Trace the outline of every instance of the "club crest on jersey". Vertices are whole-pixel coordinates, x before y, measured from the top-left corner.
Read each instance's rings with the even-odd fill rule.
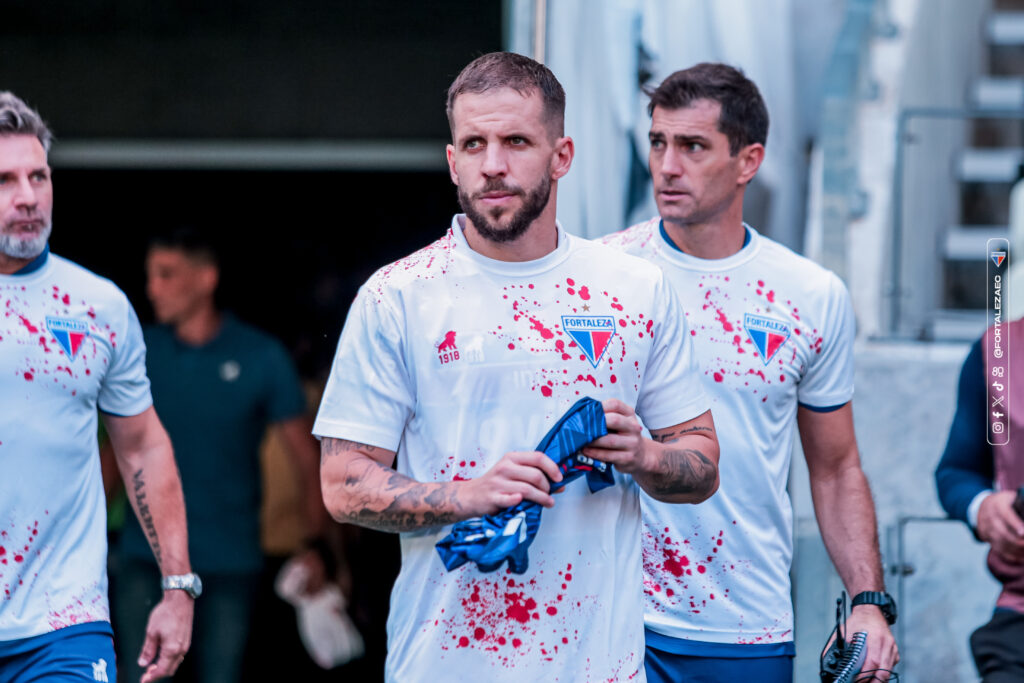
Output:
[[[456,345],[456,333],[454,330],[446,331],[444,339],[435,345],[438,355],[439,362],[443,365],[460,359],[460,354]]]
[[[1006,251],[992,251],[990,255],[997,268],[1002,266],[1003,262],[1006,257]]]
[[[610,316],[562,316],[562,328],[578,345],[592,365],[596,368],[608,347],[611,339],[616,333],[614,317]]]
[[[75,319],[46,317],[46,326],[55,340],[64,351],[69,360],[74,361],[85,339],[89,336],[88,325]]]
[[[779,320],[748,314],[744,314],[744,327],[748,336],[759,352],[766,366],[769,362],[790,337],[791,329],[789,324]]]

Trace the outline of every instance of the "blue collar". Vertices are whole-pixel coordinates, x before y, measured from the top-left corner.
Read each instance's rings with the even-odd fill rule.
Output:
[[[659,229],[663,238],[672,248],[681,253],[686,253],[678,247],[670,237],[665,229],[663,220],[659,220]],[[741,247],[741,249],[745,247],[749,244],[751,237],[750,232],[744,225],[744,241]]]
[[[50,251],[48,242],[41,253],[30,262],[17,271],[14,272],[13,275],[22,276],[30,274],[42,268],[46,262]]]

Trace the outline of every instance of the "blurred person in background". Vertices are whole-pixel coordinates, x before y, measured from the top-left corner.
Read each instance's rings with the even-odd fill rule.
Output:
[[[1001,357],[995,357],[994,327],[989,329],[972,346],[963,364],[959,381],[956,410],[944,452],[935,472],[935,479],[941,504],[950,517],[965,522],[980,540],[990,545],[988,566],[993,576],[1003,584],[992,619],[973,633],[970,642],[976,665],[984,683],[1024,683],[1024,370],[1024,317],[1001,326],[1000,335]],[[992,433],[990,420],[1002,422],[1002,430]],[[1003,441],[999,434],[1009,434],[1008,443],[994,446],[990,443]],[[990,400],[1006,397],[997,407],[990,408]],[[986,386],[994,384],[991,398]]]
[[[319,494],[317,445],[309,433],[303,390],[290,358],[280,342],[217,307],[215,299],[220,273],[216,251],[210,241],[194,228],[180,227],[153,240],[146,256],[147,293],[159,325],[147,327],[144,332],[154,400],[177,452],[187,510],[190,554],[205,583],[204,600],[197,606],[193,649],[178,679],[192,676],[201,683],[235,683],[239,680],[263,564],[260,537],[261,472],[258,447],[269,426],[287,446],[302,485],[309,545],[321,538],[328,518]],[[133,651],[136,628],[157,596],[151,588],[156,567],[145,549],[145,537],[139,525],[128,522],[122,532],[119,546],[120,574],[117,578],[114,611],[116,632],[122,651]],[[324,565],[315,549],[302,553],[310,571],[309,591],[316,591],[324,581]],[[138,672],[125,665],[125,680],[133,680]]]
[[[52,135],[38,114],[10,92],[0,92],[0,289],[6,312],[0,319],[0,360],[5,404],[0,429],[0,681],[111,681],[117,676],[107,596],[105,508],[97,441],[97,409],[102,417],[121,475],[129,482],[128,495],[142,525],[141,548],[154,565],[149,587],[154,598],[140,610],[130,650],[122,651],[123,658],[137,660],[134,680],[151,681],[174,673],[189,647],[195,599],[202,587],[190,568],[183,497],[170,440],[154,409],[146,369],[142,330],[127,297],[112,283],[49,251],[48,242],[52,225],[53,189],[47,155]]]

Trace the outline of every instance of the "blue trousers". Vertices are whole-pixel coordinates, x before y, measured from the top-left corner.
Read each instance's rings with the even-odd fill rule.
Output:
[[[92,625],[84,625],[86,629],[75,626],[19,642],[18,653],[6,656],[0,653],[0,681],[7,683],[92,683],[96,682],[113,683],[116,679],[114,648],[109,632],[104,633],[87,630]]]
[[[259,578],[258,574],[205,575],[201,576],[205,588],[196,602],[191,649],[174,680],[204,683],[239,683]],[[159,572],[154,563],[126,560],[119,569],[114,586],[113,614],[120,676],[119,681],[136,683],[144,670],[136,664],[143,644],[149,612],[162,597]]]
[[[735,683],[745,681],[751,683],[793,683],[793,658],[787,655],[747,658],[733,658],[703,657],[665,652],[651,647],[646,647],[645,668],[649,683]]]

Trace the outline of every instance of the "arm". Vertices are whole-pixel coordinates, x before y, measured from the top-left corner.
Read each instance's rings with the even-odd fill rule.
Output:
[[[797,417],[802,444],[808,467],[812,496],[817,519],[826,548],[850,595],[854,596],[863,591],[883,591],[884,583],[877,533],[875,510],[868,482],[862,470],[854,431],[851,404],[846,402],[840,409],[820,413],[800,405]],[[867,657],[864,669],[892,669],[899,660],[898,650],[892,633],[880,609],[873,605],[861,605],[853,608],[846,627],[850,631],[864,631],[868,632]]]
[[[669,503],[698,503],[707,499],[717,490],[719,482],[718,468],[719,448],[711,413],[707,411],[695,419],[668,428],[651,431],[652,439],[643,438],[641,428],[632,409],[617,398],[603,402],[609,434],[594,441],[582,451],[590,457],[610,463],[627,473],[654,499]]]
[[[294,466],[301,493],[308,536],[306,549],[297,555],[306,568],[307,578],[304,589],[307,594],[316,594],[328,579],[326,561],[316,547],[323,546],[329,523],[329,518],[320,491],[318,456],[318,445],[311,433],[311,422],[306,416],[299,416],[274,423],[271,427],[284,444]]]
[[[163,575],[190,573],[183,495],[170,441],[153,408],[149,407],[145,412],[129,417],[120,417],[104,414],[104,422],[116,455],[117,464],[131,503],[149,542]],[[147,668],[141,683],[171,675],[178,667],[190,645],[194,604],[192,598],[182,590],[164,591],[163,598],[150,613],[144,646],[139,658],[139,665]]]
[[[980,340],[972,346],[963,364],[959,380],[956,410],[945,449],[935,472],[935,479],[940,502],[949,516],[974,526],[978,520],[971,520],[968,511],[975,498],[992,490],[994,474],[993,453],[987,442],[987,423],[983,360]]]
[[[333,519],[388,532],[401,532],[444,525],[487,514],[492,514],[527,499],[547,507],[554,505],[548,480],[559,482],[563,477],[554,462],[544,454],[537,451],[508,453],[481,477],[464,481],[442,482],[419,482],[392,469],[396,455],[394,451],[348,440],[324,437],[321,444],[321,483],[324,502]]]

